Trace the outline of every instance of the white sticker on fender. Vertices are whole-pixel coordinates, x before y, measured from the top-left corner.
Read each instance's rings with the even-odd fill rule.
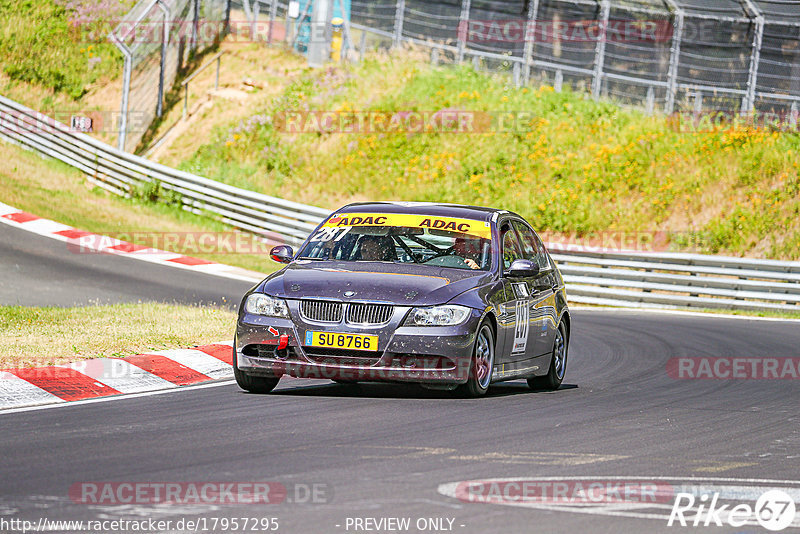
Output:
[[[525,352],[529,333],[530,313],[529,304],[528,300],[518,300],[516,303],[516,323],[514,340],[514,344],[512,349],[512,353]]]

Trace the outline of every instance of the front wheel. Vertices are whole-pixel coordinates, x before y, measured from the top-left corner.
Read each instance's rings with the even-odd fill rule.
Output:
[[[235,348],[233,354],[233,367],[235,379],[240,388],[252,393],[269,393],[276,387],[280,379],[279,377],[261,377],[249,375],[238,369]]]
[[[540,377],[534,377],[527,379],[529,387],[533,389],[538,389],[555,390],[559,388],[564,378],[567,361],[568,345],[568,339],[566,329],[563,321],[556,330],[551,362],[548,371],[547,375]]]
[[[476,337],[468,380],[461,388],[468,395],[472,397],[477,397],[485,394],[491,382],[494,362],[495,347],[494,334],[492,329],[488,322],[484,321],[479,328]]]

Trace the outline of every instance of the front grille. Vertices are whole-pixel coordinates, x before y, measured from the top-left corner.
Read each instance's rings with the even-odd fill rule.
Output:
[[[379,325],[389,322],[393,314],[394,309],[392,305],[374,304],[353,303],[348,306],[346,321],[350,324],[361,325]]]
[[[365,353],[361,351],[354,351],[343,349],[318,348],[304,347],[307,356],[316,363],[332,365],[365,366],[372,366],[379,362],[382,353]]]
[[[308,320],[320,322],[324,322],[337,323],[341,322],[343,313],[342,308],[342,304],[338,302],[317,300],[302,300],[300,304],[300,312],[302,317]]]

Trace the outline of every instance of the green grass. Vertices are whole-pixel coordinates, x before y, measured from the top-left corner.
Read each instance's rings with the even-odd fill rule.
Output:
[[[705,132],[681,132],[670,119],[620,107],[610,101],[597,102],[570,91],[558,93],[548,86],[517,89],[504,78],[488,76],[467,66],[434,68],[409,53],[390,56],[372,56],[358,65],[305,71],[270,105],[254,110],[252,118],[216,129],[213,138],[182,163],[180,168],[234,185],[332,208],[353,200],[408,200],[465,203],[501,207],[521,213],[543,232],[585,238],[599,237],[608,232],[638,232],[666,236],[670,249],[788,259],[800,259],[800,137],[736,124]],[[317,110],[434,111],[445,109],[495,113],[525,111],[528,117],[512,132],[405,134],[283,133],[271,121],[279,111],[307,109]]]
[[[99,31],[97,36],[92,36],[86,24],[73,25],[71,20],[75,15],[64,3],[53,0],[0,0],[0,56],[3,72],[13,80],[35,84],[67,95],[75,101],[83,96],[89,84],[105,76],[116,76],[121,71],[122,55],[106,38],[107,31]],[[109,13],[109,17],[123,13],[132,2],[119,2],[119,12]],[[107,30],[111,27],[99,20],[94,20],[98,30]]]
[[[156,303],[141,303],[88,306],[71,308],[47,307],[0,306],[0,369],[55,364],[97,357],[123,357],[151,351],[194,346],[232,339],[235,327],[235,314],[225,309]]]

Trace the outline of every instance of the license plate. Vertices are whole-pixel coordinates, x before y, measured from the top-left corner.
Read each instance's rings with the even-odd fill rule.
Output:
[[[345,333],[306,331],[305,346],[343,349],[369,351],[378,351],[378,335],[369,335]]]

